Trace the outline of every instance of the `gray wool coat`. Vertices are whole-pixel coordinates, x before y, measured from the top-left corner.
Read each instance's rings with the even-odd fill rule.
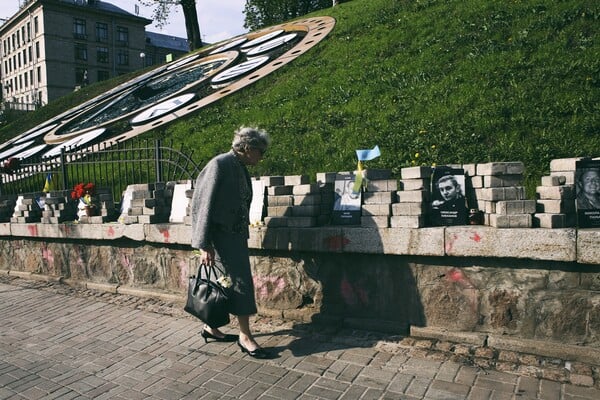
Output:
[[[197,177],[191,203],[192,228],[191,235],[191,244],[192,248],[205,249],[212,246],[211,232],[217,229],[227,232],[242,232],[249,236],[248,226],[250,221],[248,213],[252,196],[250,176],[246,168],[237,158],[234,152],[230,151],[219,155],[210,160]],[[246,185],[249,196],[243,196],[243,185]]]

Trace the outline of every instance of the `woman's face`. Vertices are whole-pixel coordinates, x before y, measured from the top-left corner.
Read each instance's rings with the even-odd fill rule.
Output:
[[[244,162],[246,165],[250,165],[252,166],[256,165],[261,161],[264,156],[265,152],[266,154],[266,149],[259,148],[255,147],[250,147],[244,154]]]
[[[600,177],[598,171],[592,170],[584,172],[581,178],[582,186],[583,191],[588,194],[595,194],[600,193]]]

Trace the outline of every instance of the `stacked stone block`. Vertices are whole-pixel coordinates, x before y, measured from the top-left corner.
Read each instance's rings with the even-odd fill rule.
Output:
[[[271,227],[312,227],[322,225],[328,220],[333,204],[333,193],[332,186],[322,182],[310,183],[309,177],[305,175],[294,175],[290,176],[264,177],[267,195],[267,216],[265,220],[265,225]]]
[[[498,228],[532,228],[533,215],[536,211],[536,200],[527,200],[523,181],[524,166],[522,162],[493,162],[476,165],[476,175],[470,178],[470,184],[483,186],[474,189],[475,195],[474,203],[478,209],[484,212],[484,224]]]
[[[191,225],[192,221],[191,216],[191,202],[193,195],[194,191],[194,187],[190,189],[186,190],[185,194],[188,201],[186,209],[186,215],[184,219],[184,224],[187,225]]]
[[[46,193],[32,193],[18,196],[13,213],[13,215],[10,220],[11,223],[25,223],[40,222],[42,215],[42,211],[37,201],[40,197],[44,197]]]
[[[537,199],[536,214],[534,214],[534,227],[547,228],[562,228],[574,226],[576,223],[575,189],[574,180],[576,167],[576,163],[580,158],[571,158],[552,160],[550,164],[550,175],[541,177],[541,185],[536,188],[536,195]]]
[[[418,228],[426,226],[430,197],[430,183],[432,171],[431,167],[424,167],[409,167],[401,169],[400,190],[396,191],[397,198],[397,202],[391,205],[392,213],[390,220],[390,226],[393,228]]]
[[[397,180],[391,178],[391,171],[382,169],[368,169],[363,172],[367,182],[366,188],[362,195],[361,220],[361,226],[365,227],[382,228],[386,228],[390,226],[391,210],[392,204],[396,202],[396,193],[398,189],[398,185]]]
[[[16,204],[16,196],[2,196],[0,199],[0,222],[10,222],[12,216],[14,212]]]
[[[168,222],[170,214],[173,188],[162,182],[151,184],[139,184],[129,185],[126,190],[130,192],[131,200],[129,207],[122,211],[119,221],[125,224],[141,223],[144,224],[163,223]]]
[[[562,159],[557,159],[551,160],[550,165],[550,176],[564,177],[565,181],[564,184],[571,185],[575,183],[576,162],[582,160],[582,158],[564,158]]]
[[[77,219],[77,203],[70,198],[71,190],[65,190],[63,191],[50,191],[45,197],[41,220],[41,223],[61,223],[69,221],[73,221]]]

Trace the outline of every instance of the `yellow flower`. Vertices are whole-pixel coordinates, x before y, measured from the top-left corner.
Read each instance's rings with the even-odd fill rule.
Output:
[[[223,275],[217,279],[217,282],[224,288],[228,288],[232,286],[232,282],[230,277],[227,275]]]
[[[416,152],[418,153],[415,153],[414,158],[419,158],[420,154],[421,153]]]

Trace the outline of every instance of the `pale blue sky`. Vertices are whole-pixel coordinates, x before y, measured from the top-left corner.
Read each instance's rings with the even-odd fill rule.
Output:
[[[203,41],[212,43],[227,39],[247,32],[243,27],[244,18],[243,11],[246,0],[196,0],[196,4],[201,33]],[[182,12],[179,7],[174,7],[170,17],[170,23],[161,30],[153,25],[147,26],[147,30],[181,37],[186,37],[185,26]],[[19,5],[24,0],[0,0],[0,18],[8,18],[18,11]],[[105,2],[111,3],[131,13],[135,13],[135,5],[139,3],[135,0],[106,0]],[[151,18],[153,9],[141,6],[139,15],[147,18]]]

